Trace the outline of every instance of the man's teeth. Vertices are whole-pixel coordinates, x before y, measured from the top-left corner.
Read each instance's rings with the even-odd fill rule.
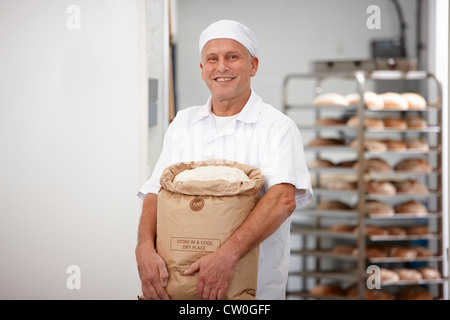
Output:
[[[231,78],[217,78],[216,81],[223,82],[227,81],[231,81],[233,79]]]

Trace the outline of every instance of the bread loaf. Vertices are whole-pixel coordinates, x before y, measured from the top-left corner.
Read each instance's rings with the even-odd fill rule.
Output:
[[[364,103],[367,108],[373,110],[378,110],[383,109],[384,105],[383,99],[377,94],[377,93],[369,91],[365,91],[363,95],[364,99]],[[350,106],[351,105],[358,105],[360,101],[360,97],[359,93],[352,93],[345,96]]]
[[[405,119],[407,128],[412,129],[423,129],[427,127],[427,123],[426,123],[425,119],[419,116],[410,116]]]
[[[341,125],[346,124],[346,121],[342,119],[328,118],[320,118],[322,119],[317,119],[315,123],[316,126],[324,126]]]
[[[366,256],[369,258],[383,258],[387,256],[386,251],[383,247],[379,245],[369,244],[366,247]]]
[[[396,205],[394,209],[397,214],[409,214],[417,216],[426,216],[428,212],[427,208],[421,203],[415,200],[409,200],[409,201],[402,203]]]
[[[385,128],[395,129],[402,130],[407,129],[407,125],[405,120],[401,118],[395,117],[387,117],[383,119],[383,123]]]
[[[406,148],[410,150],[424,151],[428,151],[429,149],[428,143],[424,140],[419,138],[410,138],[405,141]]]
[[[355,255],[357,249],[355,245],[345,244],[341,245],[338,245],[334,247],[333,248],[331,251],[332,253],[337,254],[351,255]]]
[[[392,172],[392,167],[384,160],[380,158],[370,158],[372,159],[367,159],[365,162],[366,166],[366,170],[370,172],[383,173],[387,173]]]
[[[402,236],[406,235],[406,231],[403,227],[395,226],[388,226],[384,228],[388,231],[389,236],[390,235],[397,236]]]
[[[410,286],[402,288],[398,291],[397,295],[397,299],[400,300],[433,300],[433,297],[431,293],[426,289],[420,286],[416,285],[412,286]]]
[[[354,232],[352,231],[356,228],[352,225],[342,224],[337,223],[332,225],[328,228],[329,231],[336,232]]]
[[[383,202],[375,200],[369,200],[365,202],[365,210],[366,214],[372,215],[380,217],[390,217],[394,215],[394,209],[390,204]]]
[[[310,147],[314,147],[331,146],[340,146],[345,145],[344,141],[342,139],[330,138],[316,138],[312,140],[308,143],[309,148]]]
[[[406,145],[403,141],[394,139],[386,139],[384,141],[388,150],[395,151],[402,151],[406,150]]]
[[[365,117],[364,120],[364,124],[365,128],[372,129],[383,129],[384,127],[384,123],[381,119],[374,117]],[[359,117],[357,116],[352,116],[347,120],[346,125],[349,126],[355,127],[359,125]]]
[[[318,158],[308,162],[308,167],[311,168],[326,168],[333,167],[335,166],[333,162],[331,161],[330,160]]]
[[[385,268],[380,268],[380,280],[382,284],[384,284],[388,283],[393,284],[397,283],[400,279],[400,277],[398,273],[392,270]]]
[[[418,181],[410,179],[407,180],[394,183],[398,193],[413,194],[428,194],[429,191],[427,186],[424,184]]]
[[[366,187],[367,191],[370,193],[385,195],[395,195],[396,193],[396,189],[394,185],[394,184],[389,181],[383,180],[378,181],[374,180],[372,180],[367,182]]]
[[[387,151],[387,146],[385,142],[381,140],[373,139],[365,139],[364,142],[364,148],[369,151],[381,151],[379,152]],[[357,148],[359,147],[359,143],[358,139],[354,139],[356,140],[351,141],[349,145],[349,146],[353,148]]]
[[[330,295],[344,295],[344,291],[343,290],[339,285],[333,284],[317,284],[311,289],[309,293],[313,295],[323,296]]]
[[[401,94],[403,98],[407,99],[408,105],[408,109],[411,110],[422,110],[426,109],[427,105],[426,101],[423,96],[417,93],[411,92],[406,92]]]
[[[356,190],[357,188],[357,184],[356,182],[346,181],[332,181],[327,184],[327,189],[334,190]]]
[[[399,280],[407,281],[411,281],[416,282],[422,279],[422,276],[420,272],[414,269],[402,268],[398,268],[394,270],[399,276]]]
[[[341,94],[337,93],[325,93],[319,95],[313,99],[313,104],[316,106],[348,106],[348,102],[346,98]]]
[[[395,170],[404,171],[414,172],[419,173],[431,173],[432,169],[430,165],[426,160],[419,158],[407,158],[409,159],[404,159],[399,162],[394,166]]]
[[[421,267],[416,270],[421,273],[422,279],[432,280],[436,280],[441,278],[442,277],[440,271],[434,268],[430,267]]]
[[[432,257],[433,255],[432,251],[426,247],[422,246],[415,246],[411,247],[417,252],[417,257]]]
[[[412,225],[414,226],[409,226],[405,227],[408,236],[409,235],[418,235],[416,236],[426,235],[430,234],[430,230],[429,230],[428,226],[422,225]]]
[[[323,202],[317,204],[316,209],[317,210],[351,210],[351,207],[345,203],[340,201],[337,201],[332,200]]]
[[[409,106],[408,102],[405,97],[404,97],[398,93],[392,92],[387,92],[380,94],[380,96],[383,100],[384,105],[384,109],[389,110],[406,110],[410,107]]]
[[[394,300],[394,295],[388,291],[383,289],[371,289],[365,288],[364,293],[364,299],[367,300]],[[360,294],[359,296],[358,287],[354,285],[347,289],[346,295],[348,298],[355,299],[359,300]]]
[[[404,259],[411,260],[416,259],[417,255],[417,251],[414,249],[409,247],[397,245],[396,246],[392,246],[389,250],[389,257],[403,258]]]

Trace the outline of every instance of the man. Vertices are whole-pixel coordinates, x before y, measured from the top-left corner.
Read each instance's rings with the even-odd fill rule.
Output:
[[[179,111],[167,130],[162,151],[151,177],[138,192],[139,197],[144,200],[136,250],[137,263],[144,297],[148,299],[169,299],[164,289],[168,279],[168,274],[165,263],[155,251],[157,193],[160,187],[159,181],[162,171],[173,163],[219,159],[235,161],[260,168],[265,178],[260,200],[246,220],[218,250],[199,259],[186,270],[186,276],[198,272],[197,294],[203,299],[223,299],[233,276],[234,264],[253,247],[260,245],[256,299],[284,299],[288,273],[290,249],[289,242],[290,215],[296,207],[309,202],[312,196],[310,178],[305,162],[301,135],[293,121],[275,108],[263,102],[251,89],[251,78],[256,75],[259,63],[257,39],[251,30],[236,21],[221,20],[212,24],[202,32],[199,42],[201,76],[212,94],[205,105],[192,107]]]

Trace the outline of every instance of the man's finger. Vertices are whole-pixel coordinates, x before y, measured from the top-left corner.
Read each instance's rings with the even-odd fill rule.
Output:
[[[199,262],[198,261],[198,260],[192,264],[185,270],[184,275],[192,275],[199,270],[200,266]]]

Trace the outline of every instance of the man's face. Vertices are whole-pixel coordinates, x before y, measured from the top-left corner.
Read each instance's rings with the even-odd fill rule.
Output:
[[[211,94],[217,101],[232,100],[246,95],[248,99],[250,88],[250,79],[256,74],[258,66],[258,59],[255,57],[251,57],[246,48],[237,41],[230,39],[215,39],[207,42],[202,51],[200,65],[202,78],[211,92]]]

